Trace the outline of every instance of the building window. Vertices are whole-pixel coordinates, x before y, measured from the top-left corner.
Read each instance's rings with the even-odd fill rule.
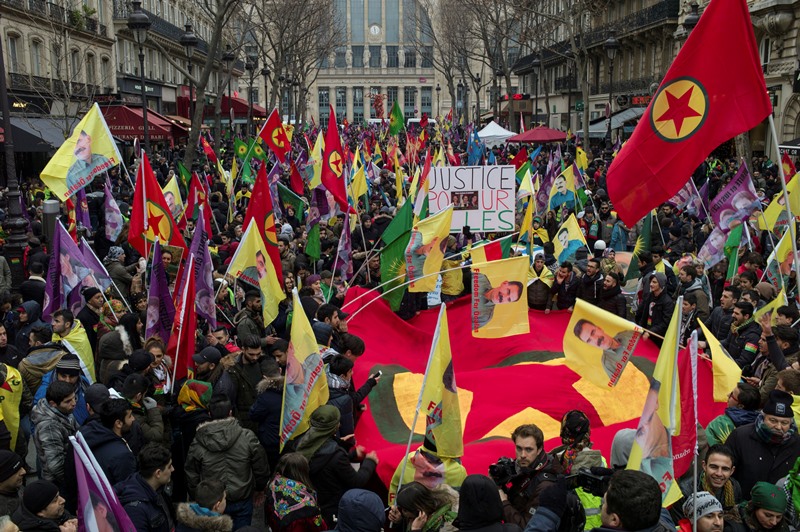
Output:
[[[761,62],[762,66],[768,65],[770,61],[771,57],[771,41],[768,37],[764,37],[761,43],[760,52]]]
[[[61,48],[58,44],[54,43],[51,49],[51,76],[55,79],[62,79],[61,66],[62,61]]]
[[[414,48],[408,47],[405,49],[405,53],[404,68],[416,68],[417,64],[416,51]]]
[[[373,97],[381,94],[381,87],[374,86],[370,88],[370,92]],[[374,100],[370,100],[370,118],[378,118],[376,111],[372,104]],[[385,106],[385,101],[384,104]],[[384,111],[385,113],[385,108]]]
[[[368,0],[368,21],[369,25],[375,25],[382,26],[382,0]]]
[[[353,123],[360,124],[364,122],[364,91],[363,87],[353,87]]]
[[[381,46],[377,46],[370,46],[369,49],[370,52],[369,65],[370,68],[381,68]]]
[[[347,92],[345,87],[337,87],[336,90],[335,111],[337,116],[340,119],[346,116],[347,102]]]
[[[418,23],[416,9],[417,0],[403,0],[403,42],[408,43],[412,43],[416,42],[417,25]]]
[[[71,50],[70,59],[70,71],[71,81],[76,82],[80,82],[80,55],[78,49]]]
[[[404,100],[403,111],[404,115],[407,119],[415,116],[416,104],[416,87],[405,87],[404,90]]]
[[[387,66],[390,68],[398,68],[398,46],[386,46],[387,55],[388,57],[388,61]]]
[[[42,64],[41,66],[42,59],[41,55],[42,45],[41,41],[33,40],[31,43],[31,73],[35,76],[41,76],[42,68]]]
[[[96,64],[95,55],[89,54],[86,61],[86,76],[87,84],[92,85],[97,85],[96,70]]]
[[[334,23],[339,34],[345,42],[347,39],[347,12],[346,8],[347,0],[335,0],[334,5]]]
[[[111,60],[107,57],[103,57],[101,61],[102,71],[102,85],[105,87],[113,87],[113,74],[111,66]]]
[[[364,50],[364,46],[360,45],[358,46],[352,46],[352,66],[355,68],[362,68],[364,65],[363,60]]]
[[[387,95],[385,108],[385,112],[387,116],[390,112],[392,108],[393,104],[398,98],[398,87],[387,87]]]
[[[364,17],[364,0],[350,0],[350,9],[351,15],[350,19],[351,29],[351,42],[356,43],[363,43],[365,39],[365,30],[364,26],[365,22]]]
[[[329,116],[329,104],[330,106],[329,89],[326,87],[320,87],[318,90],[319,121],[322,128],[327,127]]]
[[[433,95],[433,87],[421,87],[421,99],[420,112],[432,117],[433,103],[432,99]]]
[[[8,37],[8,56],[9,72],[15,73],[19,73],[19,49],[20,39],[18,35],[14,34],[10,34]]]
[[[386,10],[386,26],[385,30],[386,40],[387,43],[400,43],[400,25],[399,4],[400,0],[385,0]]]

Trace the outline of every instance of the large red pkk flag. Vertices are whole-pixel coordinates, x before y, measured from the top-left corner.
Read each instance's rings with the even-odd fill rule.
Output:
[[[162,245],[166,244],[182,248],[185,257],[188,253],[188,249],[184,240],[180,233],[151,167],[147,156],[143,151],[141,162],[138,169],[129,229],[128,241],[142,256],[147,257],[149,249],[157,236]]]
[[[271,150],[276,156],[280,163],[284,163],[287,155],[291,149],[288,137],[277,109],[274,109],[264,124],[259,133],[260,138]]]
[[[280,254],[277,245],[277,234],[274,217],[273,204],[266,169],[266,165],[263,161],[259,168],[243,222],[243,227],[247,228],[251,219],[255,219],[257,227],[265,244],[267,252],[274,267],[279,280],[283,280],[283,275]]]
[[[321,181],[324,186],[333,196],[342,211],[355,214],[355,210],[349,206],[344,177],[343,178],[344,162],[343,151],[334,109],[332,104],[330,110],[329,120],[324,140],[325,141],[321,175]]]
[[[772,112],[747,5],[745,0],[711,0],[700,19],[668,71],[631,137],[612,163],[607,178],[608,193],[620,218],[628,225],[635,224],[655,207],[672,197],[684,186],[693,172],[716,147],[738,134],[752,129]]]
[[[167,355],[171,357],[174,364],[173,368],[172,385],[188,376],[190,365],[193,365],[192,358],[195,351],[195,340],[197,325],[197,320],[195,300],[195,270],[192,257],[190,257],[185,270],[187,273],[185,277],[186,281],[181,297],[177,304],[172,330],[167,347]]]
[[[509,434],[519,425],[533,422],[543,430],[548,451],[559,445],[560,421],[567,411],[577,409],[586,413],[591,423],[591,439],[608,461],[614,434],[622,428],[637,428],[658,350],[651,341],[641,341],[615,389],[601,389],[567,368],[563,353],[563,337],[570,318],[569,312],[529,312],[530,334],[496,339],[472,338],[470,328],[470,298],[464,297],[448,304],[451,348],[463,425],[464,449],[463,463],[469,474],[487,474],[489,465],[502,456],[514,457],[515,450]],[[379,369],[383,372],[380,382],[368,396],[368,407],[359,422],[356,434],[358,443],[378,452],[381,459],[377,472],[387,485],[405,450],[437,319],[438,309],[425,310],[407,322],[394,315],[384,301],[378,300],[348,321],[348,330],[365,340],[366,351],[355,367],[354,382],[360,383]],[[692,453],[685,450],[691,443],[692,411],[690,370],[684,349],[679,357],[683,439],[673,438],[677,470],[685,469],[690,462]],[[725,409],[725,403],[713,403],[711,362],[702,358],[699,362],[699,421],[704,426]],[[352,314],[375,297],[374,293],[355,301],[366,289],[350,288],[343,310]],[[412,451],[421,443],[426,423],[421,415]]]

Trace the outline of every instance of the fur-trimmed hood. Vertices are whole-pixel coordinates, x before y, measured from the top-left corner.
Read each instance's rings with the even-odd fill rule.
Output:
[[[181,524],[196,530],[214,532],[229,532],[233,530],[233,523],[231,517],[227,515],[212,516],[200,515],[193,510],[189,503],[179,503],[176,512],[177,521]]]
[[[119,334],[120,340],[122,344],[124,353],[128,358],[134,351],[130,337],[124,326],[118,325],[115,329]]]
[[[284,376],[271,378],[267,377],[263,378],[258,384],[256,388],[257,393],[260,394],[264,393],[270,390],[277,390],[282,391],[284,386]]]

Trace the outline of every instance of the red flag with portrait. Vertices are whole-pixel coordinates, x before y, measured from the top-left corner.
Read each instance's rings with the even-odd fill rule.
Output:
[[[274,267],[279,280],[283,281],[280,253],[277,246],[277,233],[275,225],[272,197],[266,170],[266,164],[262,162],[258,171],[243,222],[243,228],[248,227],[250,220],[254,219],[264,242],[268,254]]]

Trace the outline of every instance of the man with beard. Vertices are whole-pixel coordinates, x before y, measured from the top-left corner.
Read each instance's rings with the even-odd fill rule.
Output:
[[[23,494],[22,503],[13,514],[12,521],[18,526],[20,531],[35,531],[40,532],[45,531],[76,532],[78,528],[78,522],[65,508],[65,499],[60,495],[58,487],[50,481],[44,480],[37,480],[26,487]]]
[[[86,302],[85,306],[78,312],[76,318],[83,326],[93,352],[96,354],[97,348],[97,326],[100,321],[104,299],[102,292],[97,287],[86,287],[80,291]]]
[[[19,455],[9,450],[0,450],[0,515],[12,515],[18,507],[20,503],[20,489],[24,483],[26,472],[25,465]]]
[[[13,346],[8,344],[8,335],[7,330],[4,324],[0,323],[0,362],[11,366],[17,368],[22,358],[19,351]]]
[[[80,430],[100,466],[113,486],[136,472],[137,468],[137,461],[125,438],[130,433],[134,420],[130,403],[125,399],[115,399],[104,401],[99,408],[98,418],[91,418]]]

